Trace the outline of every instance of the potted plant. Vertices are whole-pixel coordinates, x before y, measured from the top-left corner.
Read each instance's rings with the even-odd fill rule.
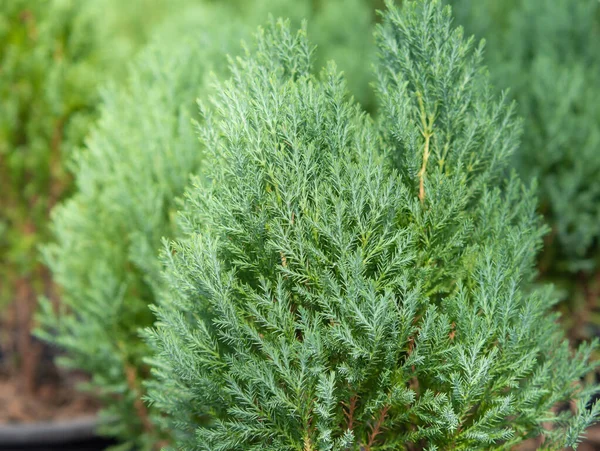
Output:
[[[44,296],[53,307],[58,309],[60,294],[47,267],[39,261],[38,246],[48,238],[49,213],[55,204],[68,195],[73,186],[66,167],[74,149],[82,144],[90,125],[97,118],[99,97],[98,86],[110,79],[119,80],[125,62],[148,37],[148,31],[159,20],[169,2],[155,1],[140,21],[140,1],[122,3],[111,0],[84,2],[56,0],[40,1],[11,0],[0,4],[0,191],[0,309],[0,446],[54,444],[95,437],[97,402],[75,391],[74,386],[86,380],[81,373],[57,369],[52,362],[59,351],[42,343],[31,334],[38,297]]]

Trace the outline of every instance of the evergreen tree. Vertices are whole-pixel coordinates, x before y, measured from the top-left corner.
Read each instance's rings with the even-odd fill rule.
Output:
[[[75,162],[77,193],[54,210],[52,226],[56,241],[45,248],[45,259],[63,293],[60,309],[55,312],[49,300],[42,304],[40,335],[68,352],[62,362],[65,366],[84,370],[92,376],[88,389],[100,396],[105,406],[104,416],[109,420],[102,432],[121,438],[123,449],[151,449],[157,447],[162,435],[153,424],[156,412],[147,409],[142,400],[144,392],[142,384],[148,370],[142,362],[148,350],[138,335],[138,328],[152,324],[152,315],[147,305],[152,302],[161,269],[155,254],[162,236],[174,236],[175,228],[172,219],[175,200],[201,161],[192,124],[194,100],[201,92],[209,71],[235,38],[234,25],[224,27],[226,12],[219,7],[192,7],[163,26],[154,43],[141,54],[132,65],[125,85],[114,83],[103,90],[101,115]]]
[[[381,119],[375,123],[349,98],[343,79],[332,64],[318,77],[311,75],[311,50],[303,29],[294,35],[282,21],[259,33],[254,47],[231,65],[232,79],[218,85],[211,105],[205,108],[200,132],[211,161],[209,178],[199,178],[187,194],[179,224],[186,235],[164,247],[165,292],[157,309],[158,323],[146,336],[156,352],[150,398],[182,435],[176,447],[187,450],[440,450],[508,449],[530,437],[545,436],[545,450],[574,446],[585,427],[593,421],[599,408],[585,409],[596,387],[583,388],[577,380],[593,368],[588,359],[593,346],[583,345],[573,356],[550,310],[554,295],[549,287],[532,288],[533,262],[544,231],[535,212],[534,189],[524,187],[516,176],[502,176],[518,141],[519,125],[509,104],[494,96],[481,62],[482,49],[451,25],[451,13],[437,1],[415,0],[399,10],[389,4],[377,36]],[[570,400],[578,404],[575,411],[560,408]]]

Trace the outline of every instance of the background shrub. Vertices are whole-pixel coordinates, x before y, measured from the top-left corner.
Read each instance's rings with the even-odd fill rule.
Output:
[[[73,0],[7,0],[0,4],[0,139],[0,305],[5,306],[12,301],[11,309],[2,308],[3,323],[1,340],[4,350],[3,364],[21,372],[20,378],[26,390],[34,391],[36,383],[36,369],[40,347],[29,336],[37,296],[43,294],[56,300],[57,296],[48,271],[39,262],[38,247],[48,236],[49,210],[71,190],[71,180],[65,164],[73,149],[83,143],[84,136],[97,115],[98,85],[111,78],[119,78],[123,73],[127,60],[148,38],[149,31],[165,12],[167,1],[134,0],[125,2],[114,0],[81,1]]]
[[[63,0],[11,0],[2,4],[0,12],[0,93],[3,99],[0,112],[0,176],[2,192],[0,248],[2,279],[2,298],[7,302],[15,292],[14,281],[22,277],[36,278],[36,246],[45,237],[48,212],[69,187],[69,179],[64,163],[65,157],[73,147],[81,144],[91,121],[95,118],[99,83],[123,72],[125,61],[137,47],[147,39],[147,30],[154,16],[162,12],[149,10],[142,23],[138,18],[138,12],[147,1],[135,0],[124,6],[113,0],[86,2]],[[102,21],[97,20],[101,11]]]
[[[63,292],[61,308],[56,315],[48,301],[40,318],[43,328],[53,335],[45,335],[67,351],[66,365],[84,370],[92,375],[90,388],[96,390],[107,407],[105,414],[115,420],[109,423],[104,432],[124,439],[123,448],[150,449],[160,441],[152,421],[154,412],[148,412],[142,401],[142,382],[146,375],[142,360],[148,352],[138,337],[137,327],[152,324],[152,315],[148,308],[159,280],[159,265],[155,255],[162,236],[174,236],[172,214],[176,197],[182,192],[190,173],[197,169],[201,160],[191,122],[195,99],[201,92],[213,61],[218,61],[239,32],[218,7],[194,7],[165,28],[178,31],[179,37],[161,35],[151,47],[143,52],[132,65],[125,86],[113,85],[103,90],[101,116],[86,142],[85,150],[78,154],[75,167],[77,190],[74,196],[54,211],[53,229],[56,242],[46,248],[46,260]]]

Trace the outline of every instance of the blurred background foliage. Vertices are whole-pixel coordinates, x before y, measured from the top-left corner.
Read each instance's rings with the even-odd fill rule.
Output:
[[[41,347],[31,339],[29,332],[37,297],[42,294],[56,300],[57,296],[49,272],[39,262],[38,247],[48,236],[48,219],[52,207],[69,193],[72,185],[66,163],[75,148],[81,145],[90,126],[97,116],[99,96],[98,85],[109,79],[122,77],[128,60],[148,39],[154,26],[167,11],[169,1],[141,0],[123,1],[113,0],[78,1],[74,0],[9,0],[0,4],[0,152],[0,304],[5,306],[0,336],[4,357],[2,367],[13,372],[21,372],[22,389],[28,392],[35,390],[36,369]]]
[[[509,91],[509,96],[515,99],[524,122],[522,145],[515,159],[515,168],[527,179],[537,178],[539,185],[540,209],[551,227],[539,265],[541,276],[557,285],[562,290],[564,319],[575,340],[597,335],[600,328],[600,157],[600,53],[597,48],[600,37],[600,3],[595,0],[502,0],[449,0],[455,11],[456,20],[465,27],[467,33],[486,40],[485,58],[496,88]]]
[[[1,3],[0,12],[0,95],[3,100],[0,106],[0,182],[2,192],[0,210],[0,260],[4,261],[0,269],[3,282],[1,296],[4,301],[11,300],[15,289],[14,283],[21,278],[38,278],[36,247],[46,235],[49,209],[68,191],[70,183],[65,161],[73,148],[81,144],[90,125],[96,116],[99,84],[110,77],[122,75],[126,60],[147,39],[152,23],[160,18],[167,1],[155,9],[147,6],[158,2],[147,0],[121,2],[114,0],[97,0],[93,2],[70,0],[11,0]],[[142,22],[137,15],[140,10],[147,11]],[[42,290],[35,282],[36,292]]]
[[[151,44],[133,60],[124,83],[113,82],[102,90],[99,119],[91,129],[84,148],[77,152],[73,166],[76,188],[74,195],[54,210],[52,226],[54,243],[45,247],[46,261],[62,291],[61,306],[56,311],[49,299],[42,303],[40,335],[68,352],[61,362],[67,367],[84,370],[92,376],[87,388],[103,400],[105,418],[104,432],[121,440],[122,449],[152,449],[169,435],[156,429],[159,413],[141,403],[145,390],[143,383],[149,375],[144,359],[148,354],[145,343],[139,338],[139,328],[151,325],[153,320],[149,307],[160,289],[160,267],[157,256],[162,237],[173,237],[177,231],[174,220],[177,197],[182,193],[190,174],[198,170],[202,160],[193,120],[200,120],[195,99],[206,96],[205,88],[212,72],[221,72],[227,63],[224,54],[238,49],[240,40],[248,31],[248,27],[230,6],[197,3],[184,7],[182,12],[159,27]]]

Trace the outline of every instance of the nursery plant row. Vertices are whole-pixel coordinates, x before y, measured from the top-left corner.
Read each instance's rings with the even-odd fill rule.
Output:
[[[13,0],[0,4],[0,263],[2,305],[0,374],[15,380],[22,394],[38,399],[52,358],[58,355],[57,379],[83,381],[88,411],[101,403],[100,432],[119,441],[119,450],[228,450],[319,451],[576,449],[600,413],[596,380],[600,287],[600,52],[600,4],[595,0],[412,0],[379,2],[372,0],[135,0],[131,1]]]

